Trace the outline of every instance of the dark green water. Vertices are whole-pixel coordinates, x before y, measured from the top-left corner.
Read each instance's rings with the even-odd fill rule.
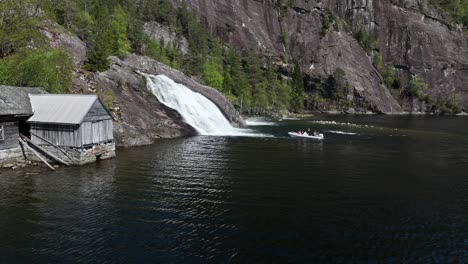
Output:
[[[79,168],[62,168],[54,173],[44,170],[0,171],[0,263],[464,263],[468,262],[468,119],[456,117],[320,116],[312,119],[283,121],[272,126],[254,127],[256,131],[275,137],[199,137],[159,141],[153,146],[119,150],[118,158]],[[284,137],[287,132],[309,127],[313,129],[352,132],[357,135],[345,135],[326,132],[322,142]],[[346,124],[329,125],[319,120],[334,120]]]

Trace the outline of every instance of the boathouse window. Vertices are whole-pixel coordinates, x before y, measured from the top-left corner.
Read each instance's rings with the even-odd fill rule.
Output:
[[[2,125],[0,125],[0,141],[4,141],[4,126]]]

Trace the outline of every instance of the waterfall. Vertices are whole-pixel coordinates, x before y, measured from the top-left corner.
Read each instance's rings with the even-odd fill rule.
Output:
[[[154,76],[145,74],[147,81],[147,86],[158,99],[162,103],[167,106],[178,111],[184,121],[196,129],[199,134],[204,135],[242,135],[248,132],[244,129],[240,129],[233,127],[220,110],[214,103],[202,95],[193,91],[185,86],[177,83],[171,79],[163,75]]]

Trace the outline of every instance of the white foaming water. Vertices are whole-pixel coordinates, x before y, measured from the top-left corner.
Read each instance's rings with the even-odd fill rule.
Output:
[[[250,130],[237,128],[233,127],[216,105],[211,101],[202,95],[193,91],[185,86],[177,83],[166,76],[162,75],[155,76],[144,74],[147,79],[147,83],[148,87],[161,103],[173,109],[177,110],[185,122],[193,127],[201,135],[232,136],[265,136],[258,134],[253,134]]]
[[[341,131],[329,130],[325,132],[337,134],[348,135],[357,135],[357,133],[347,132]]]
[[[270,121],[260,118],[249,118],[245,120],[247,125],[250,126],[275,126],[278,125],[274,122]]]

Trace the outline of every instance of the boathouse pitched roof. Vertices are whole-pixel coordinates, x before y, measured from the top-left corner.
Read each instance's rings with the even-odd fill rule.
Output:
[[[61,124],[72,125],[77,125],[81,124],[95,104],[99,103],[106,113],[106,117],[103,119],[112,119],[112,117],[103,106],[97,95],[53,95],[49,94],[45,95],[35,95],[31,94],[30,97],[34,116],[28,119],[29,123]]]
[[[41,94],[46,92],[41,88],[18,87],[6,86],[0,86],[0,115],[26,116],[29,116],[33,114],[31,104],[28,95],[31,94]]]

